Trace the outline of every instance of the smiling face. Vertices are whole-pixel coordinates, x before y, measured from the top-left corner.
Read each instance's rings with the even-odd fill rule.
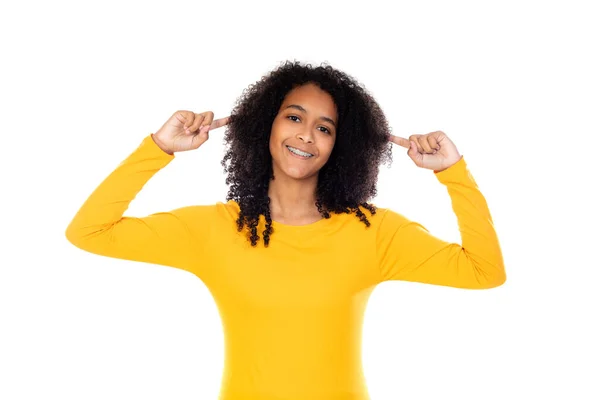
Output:
[[[276,178],[282,174],[294,179],[305,179],[318,176],[318,172],[328,160],[335,142],[337,121],[337,112],[335,104],[331,96],[313,83],[297,87],[290,91],[284,99],[278,113],[273,121],[269,146],[273,161],[273,171]]]

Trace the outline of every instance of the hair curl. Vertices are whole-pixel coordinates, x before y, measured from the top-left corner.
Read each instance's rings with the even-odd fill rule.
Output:
[[[369,210],[373,216],[377,208],[366,201],[375,196],[379,165],[387,161],[389,166],[392,161],[391,144],[388,139],[391,132],[386,117],[377,103],[364,87],[349,75],[324,63],[319,66],[303,65],[297,61],[287,61],[246,88],[236,102],[223,138],[227,148],[221,163],[227,176],[226,183],[230,185],[226,200],[234,200],[239,204],[240,210],[237,222],[238,231],[248,226],[250,244],[255,247],[259,238],[257,231],[260,215],[265,217],[266,224],[263,233],[264,246],[268,247],[270,236],[273,232],[268,193],[269,181],[274,179],[269,144],[272,124],[286,95],[294,88],[311,82],[332,96],[338,112],[338,123],[336,141],[327,163],[319,171],[315,205],[324,218],[330,218],[330,213],[353,213],[368,227],[370,223],[358,205]]]

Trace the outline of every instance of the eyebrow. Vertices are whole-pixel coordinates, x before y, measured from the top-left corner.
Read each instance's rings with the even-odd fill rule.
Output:
[[[299,110],[305,113],[308,112],[302,106],[294,104],[288,106],[284,109],[290,108],[294,108]],[[321,116],[320,119],[322,120],[331,123],[337,130],[337,126],[335,123],[331,118],[323,116]]]

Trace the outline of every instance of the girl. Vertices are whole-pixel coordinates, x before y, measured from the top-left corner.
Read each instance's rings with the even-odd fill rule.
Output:
[[[441,131],[401,138],[391,135],[385,116],[370,94],[349,75],[326,65],[316,67],[288,61],[243,92],[229,117],[214,120],[213,112],[176,111],[158,131],[145,137],[140,144],[92,193],[69,224],[65,236],[74,245],[86,251],[104,256],[175,267],[197,275],[211,291],[222,317],[225,336],[225,360],[220,399],[324,399],[369,400],[361,363],[361,330],[364,311],[371,291],[382,281],[400,280],[471,289],[488,289],[504,284],[506,278],[501,250],[486,201],[453,142]],[[192,205],[139,218],[122,216],[131,201],[153,175],[174,160],[175,153],[196,149],[209,139],[209,132],[225,125],[227,150],[222,162],[230,186],[226,201],[208,205]],[[375,207],[367,201],[375,195],[379,164],[390,160],[392,144],[408,148],[407,154],[418,167],[428,169],[448,190],[461,232],[461,244],[446,242],[430,234],[423,226],[392,210]]]

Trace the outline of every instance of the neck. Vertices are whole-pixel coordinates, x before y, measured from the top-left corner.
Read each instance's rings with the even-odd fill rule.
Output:
[[[270,203],[271,218],[278,222],[305,222],[310,223],[321,218],[317,208],[315,204],[316,200],[316,194],[317,176],[312,177],[304,180],[297,180],[289,177],[283,174],[275,174],[275,180],[270,181],[268,192]]]

